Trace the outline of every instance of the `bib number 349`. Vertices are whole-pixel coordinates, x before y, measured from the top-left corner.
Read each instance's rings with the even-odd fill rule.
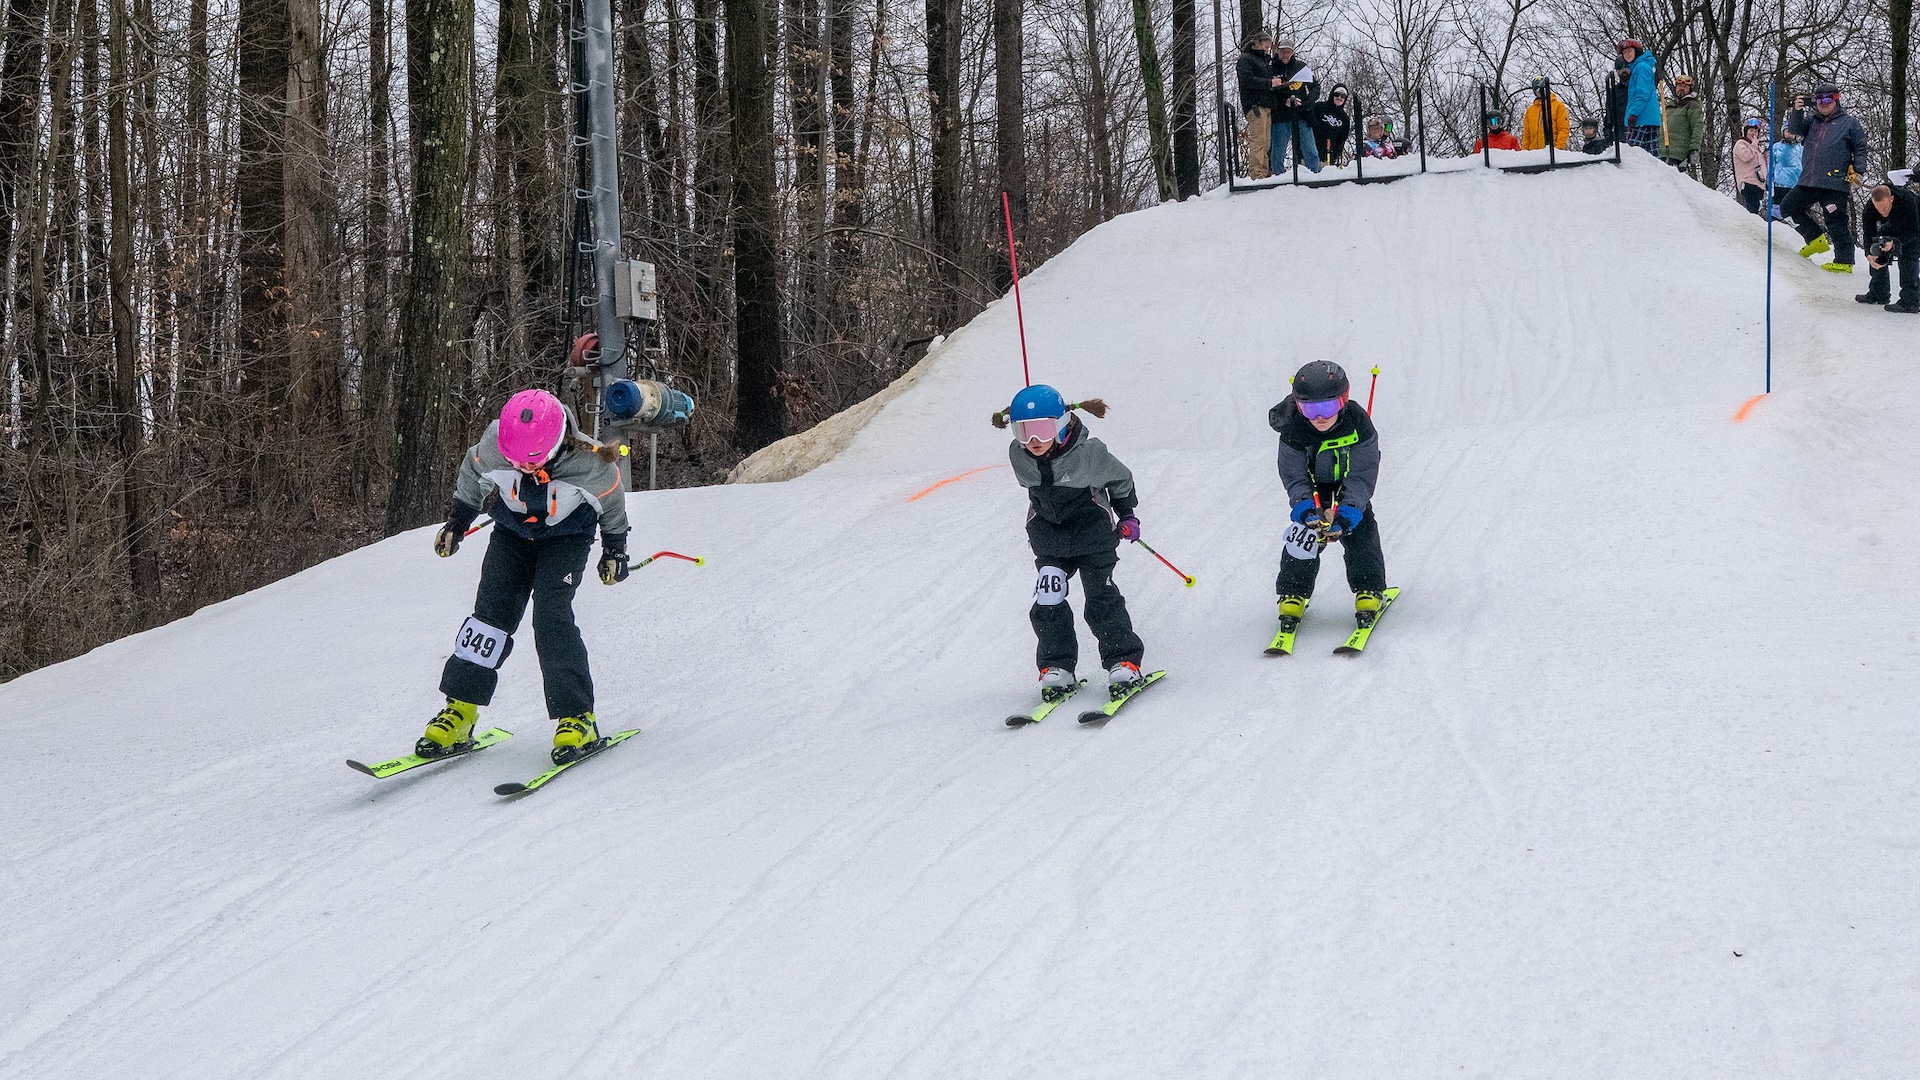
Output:
[[[454,655],[478,666],[489,670],[497,669],[504,660],[511,644],[511,636],[504,631],[484,623],[470,616],[462,625],[456,637]]]

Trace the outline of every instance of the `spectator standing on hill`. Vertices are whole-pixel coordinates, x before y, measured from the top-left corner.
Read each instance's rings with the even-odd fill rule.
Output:
[[[1489,113],[1486,118],[1487,134],[1480,140],[1476,141],[1472,152],[1479,153],[1486,149],[1513,150],[1520,150],[1520,141],[1504,125],[1502,117],[1496,113]]]
[[[1328,164],[1338,165],[1346,156],[1346,144],[1351,132],[1351,121],[1345,109],[1349,95],[1345,86],[1336,84],[1329,93],[1327,100],[1312,107],[1313,118],[1312,129],[1318,144],[1319,158]]]
[[[1807,242],[1798,254],[1807,257],[1831,250],[1834,256],[1823,268],[1840,274],[1853,272],[1854,246],[1850,225],[1850,184],[1857,183],[1866,166],[1867,137],[1859,122],[1843,108],[1838,86],[1826,81],[1815,87],[1811,112],[1805,95],[1796,96],[1787,127],[1804,141],[1803,169],[1798,182],[1783,201],[1782,212]],[[1821,212],[1821,225],[1810,215],[1817,206]]]
[[[1531,80],[1534,98],[1523,117],[1522,150],[1545,149],[1548,144],[1547,131],[1543,129],[1541,119],[1544,106],[1550,124],[1553,144],[1560,149],[1567,149],[1570,135],[1568,112],[1563,102],[1551,92],[1548,80],[1542,75]]]
[[[1861,303],[1882,303],[1889,312],[1920,313],[1920,196],[1907,187],[1882,184],[1872,189],[1870,202],[1862,212],[1862,241],[1870,268],[1869,291],[1854,298]],[[1889,263],[1898,262],[1900,289],[1898,301],[1890,303]]]
[[[1773,144],[1767,174],[1772,191],[1772,216],[1777,219],[1783,216],[1780,207],[1787,195],[1798,182],[1802,169],[1802,147],[1797,136],[1789,130],[1781,130],[1778,141]]]
[[[1295,53],[1294,42],[1282,39],[1274,44],[1273,84],[1277,103],[1273,116],[1273,134],[1271,146],[1271,171],[1276,174],[1283,171],[1288,147],[1292,144],[1296,158],[1313,173],[1320,171],[1321,164],[1312,130],[1313,112],[1311,107],[1318,98],[1319,86],[1312,71]]]
[[[1613,140],[1602,137],[1600,133],[1600,121],[1593,118],[1585,118],[1581,123],[1583,141],[1581,149],[1585,153],[1591,155],[1599,155],[1611,148]]]
[[[1696,92],[1695,81],[1692,76],[1682,74],[1674,81],[1674,91],[1665,111],[1665,132],[1662,150],[1662,157],[1675,168],[1685,170],[1701,148],[1704,131],[1704,106]]]
[[[1396,158],[1396,148],[1394,142],[1387,134],[1383,121],[1377,117],[1367,121],[1364,151],[1369,158],[1384,159]]]
[[[1624,131],[1630,144],[1658,156],[1662,123],[1662,111],[1659,99],[1655,59],[1637,39],[1629,38],[1620,42],[1619,53],[1630,69],[1625,109]]]
[[[1607,79],[1606,92],[1605,133],[1608,140],[1617,141],[1625,139],[1625,126],[1626,106],[1630,83],[1631,68],[1624,58],[1615,56],[1614,66]]]
[[[1741,137],[1734,143],[1733,152],[1735,179],[1738,195],[1750,213],[1760,215],[1765,202],[1767,161],[1765,151],[1761,143],[1762,121],[1751,117],[1745,123]]]
[[[1272,135],[1275,80],[1270,52],[1272,38],[1266,31],[1257,31],[1248,40],[1236,64],[1237,77],[1241,106],[1246,122],[1247,173],[1251,180],[1265,179],[1271,175],[1269,143]]]

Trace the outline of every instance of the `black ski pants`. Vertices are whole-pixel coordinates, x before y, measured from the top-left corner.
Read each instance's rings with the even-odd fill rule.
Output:
[[[1911,245],[1903,245],[1893,260],[1898,269],[1900,285],[1898,303],[1908,306],[1920,300],[1920,250]],[[1869,282],[1868,295],[1876,298],[1883,303],[1890,302],[1890,268],[1884,264],[1879,268],[1869,268]]]
[[[1384,557],[1376,518],[1370,504],[1358,526],[1339,540],[1343,548],[1347,577],[1352,591],[1383,591],[1386,587]],[[1279,596],[1312,597],[1321,559],[1302,560],[1283,550],[1281,566],[1276,579],[1276,589]]]
[[[1790,221],[1804,241],[1812,242],[1825,232],[1831,242],[1834,262],[1844,265],[1854,264],[1855,246],[1850,223],[1850,206],[1848,192],[1795,185],[1781,204],[1782,215]],[[1822,223],[1817,223],[1812,213],[1818,206]]]
[[[573,617],[573,597],[584,575],[593,537],[579,533],[531,541],[503,527],[494,528],[484,560],[474,610],[474,618],[511,636],[518,628],[528,604],[532,600],[534,638],[550,718],[556,719],[583,714],[594,709],[594,696],[586,647]],[[490,704],[499,674],[455,654],[447,659],[439,689],[450,698],[480,705]],[[501,663],[512,651],[510,636]]]
[[[1084,618],[1099,643],[1102,666],[1108,670],[1124,660],[1138,665],[1144,656],[1144,646],[1132,626],[1125,602],[1112,577],[1118,561],[1117,551],[1104,551],[1082,556],[1039,556],[1034,561],[1044,581],[1048,569],[1057,569],[1069,582],[1077,571],[1084,594]],[[1066,601],[1067,588],[1055,595],[1044,596],[1038,587],[1029,618],[1038,639],[1036,659],[1039,669],[1059,668],[1072,672],[1077,671],[1078,639],[1071,608]]]

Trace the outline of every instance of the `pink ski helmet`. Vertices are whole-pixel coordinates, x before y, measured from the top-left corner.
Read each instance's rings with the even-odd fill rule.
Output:
[[[499,451],[517,466],[532,468],[545,464],[558,450],[567,430],[568,422],[564,407],[550,392],[537,389],[527,389],[514,394],[506,403],[500,415],[497,440]]]

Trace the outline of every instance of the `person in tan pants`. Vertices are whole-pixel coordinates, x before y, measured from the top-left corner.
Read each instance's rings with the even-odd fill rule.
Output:
[[[1274,86],[1278,83],[1272,72],[1271,35],[1263,30],[1254,33],[1246,43],[1236,65],[1241,105],[1246,118],[1245,142],[1247,153],[1247,175],[1255,181],[1271,176],[1270,163],[1272,111],[1275,104]]]

